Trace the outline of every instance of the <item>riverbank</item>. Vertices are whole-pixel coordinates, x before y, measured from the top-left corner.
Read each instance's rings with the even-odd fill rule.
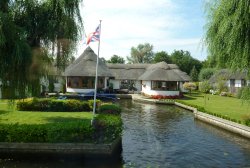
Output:
[[[94,122],[92,122],[93,116],[93,112],[64,112],[30,111],[17,111],[14,106],[8,106],[7,102],[2,102],[0,105],[0,153],[1,156],[13,155],[34,154],[59,154],[68,155],[72,154],[81,155],[88,155],[111,156],[116,151],[121,151],[121,143],[122,121],[120,115],[106,114],[104,110],[101,114],[96,114],[94,118]],[[109,106],[104,109],[111,111],[114,110],[113,106]]]
[[[169,100],[170,101],[165,101],[157,100],[149,98],[136,94],[132,95],[132,97],[134,101],[144,102],[147,103],[160,104],[175,105],[189,110],[193,112],[195,118],[205,122],[224,129],[231,132],[235,133],[239,135],[247,138],[250,139],[250,127],[240,124],[227,120],[211,115],[198,111],[197,108],[192,107],[181,103]]]

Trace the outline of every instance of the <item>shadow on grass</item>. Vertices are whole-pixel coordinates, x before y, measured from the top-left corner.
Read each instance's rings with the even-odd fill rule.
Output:
[[[46,119],[49,123],[55,123],[70,122],[83,122],[88,123],[86,122],[91,122],[91,119],[73,118],[75,117],[50,117]]]
[[[192,97],[186,95],[180,100],[194,100],[198,98]]]

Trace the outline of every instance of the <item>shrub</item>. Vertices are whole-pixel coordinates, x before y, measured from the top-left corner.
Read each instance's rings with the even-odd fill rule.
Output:
[[[94,110],[93,109],[94,100],[88,100],[88,104],[90,108],[90,110]],[[96,103],[96,109],[98,109],[101,104],[101,100],[98,100],[97,98]]]
[[[116,115],[121,113],[121,109],[120,106],[119,106],[115,104],[102,104],[99,108],[99,109],[98,113],[103,114],[116,114]]]
[[[62,112],[69,111],[90,111],[90,107],[88,102],[84,101],[77,100],[71,99],[64,100],[60,100],[49,98],[39,98],[41,99],[35,98],[30,98],[22,100],[21,100],[17,102],[17,109],[23,111],[53,111],[58,112],[58,111]]]
[[[189,91],[191,95],[191,91],[195,90],[197,87],[195,83],[190,82],[186,82],[183,84],[183,88],[187,90],[189,90]]]
[[[116,115],[111,115],[99,114],[95,119],[94,125],[94,129],[95,135],[94,133],[94,138],[97,143],[104,142],[104,143],[112,141],[121,136],[122,130],[122,121],[120,116]]]
[[[250,115],[245,115],[241,118],[243,118],[245,125],[250,126]]]
[[[34,124],[30,125],[31,124],[0,124],[0,142],[21,142],[26,143],[30,142],[51,143],[57,143],[61,142],[64,143],[69,142],[76,143],[74,142],[83,143],[90,143],[88,142],[97,143],[110,143],[115,139],[121,136],[122,130],[122,121],[120,116],[113,115],[109,115],[99,114],[95,119],[96,125],[92,126],[90,120],[84,120],[65,122],[42,124],[38,125]]]
[[[212,88],[208,81],[202,81],[204,82],[200,82],[199,85],[199,91],[203,92],[204,93],[209,93],[209,90]]]

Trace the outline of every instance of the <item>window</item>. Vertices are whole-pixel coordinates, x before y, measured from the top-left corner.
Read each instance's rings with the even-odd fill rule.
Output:
[[[67,80],[67,86],[70,88],[87,89],[94,89],[95,87],[95,77],[68,77]],[[104,79],[105,81],[104,77],[99,77],[98,80],[98,88],[104,88]]]
[[[151,85],[152,90],[156,90],[171,91],[177,91],[179,87],[178,88],[178,83],[174,81],[153,81],[152,80]]]

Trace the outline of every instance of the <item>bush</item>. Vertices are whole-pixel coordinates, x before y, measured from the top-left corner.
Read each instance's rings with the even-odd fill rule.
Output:
[[[88,104],[90,108],[90,110],[93,110],[94,100],[88,100]],[[97,98],[96,103],[96,109],[98,109],[101,104],[101,100],[98,100]]]
[[[69,142],[73,143],[77,142],[82,143],[110,143],[115,139],[121,136],[122,130],[122,121],[120,116],[110,115],[100,115],[95,118],[96,124],[92,127],[90,120],[82,120],[76,121],[42,124],[38,125],[32,124],[34,125],[22,124],[0,124],[0,142],[21,142],[26,143],[30,142],[51,143],[64,143]]]
[[[250,126],[250,115],[245,115],[241,118],[243,118],[245,125]]]
[[[103,114],[113,114],[117,115],[121,113],[121,109],[120,106],[119,106],[115,104],[102,104],[99,108],[98,113]]]
[[[100,114],[95,118],[94,127],[94,133],[95,131],[94,139],[98,142],[96,143],[105,142],[103,143],[109,142],[114,140],[118,137],[121,137],[122,129],[122,121],[120,116],[114,115],[110,115]]]
[[[74,111],[90,111],[91,108],[90,107],[89,103],[85,101],[75,100],[74,99],[60,100],[49,98],[39,98],[41,99],[35,98],[30,98],[22,100],[21,100],[17,102],[17,109],[21,111],[53,111],[57,112]]]

